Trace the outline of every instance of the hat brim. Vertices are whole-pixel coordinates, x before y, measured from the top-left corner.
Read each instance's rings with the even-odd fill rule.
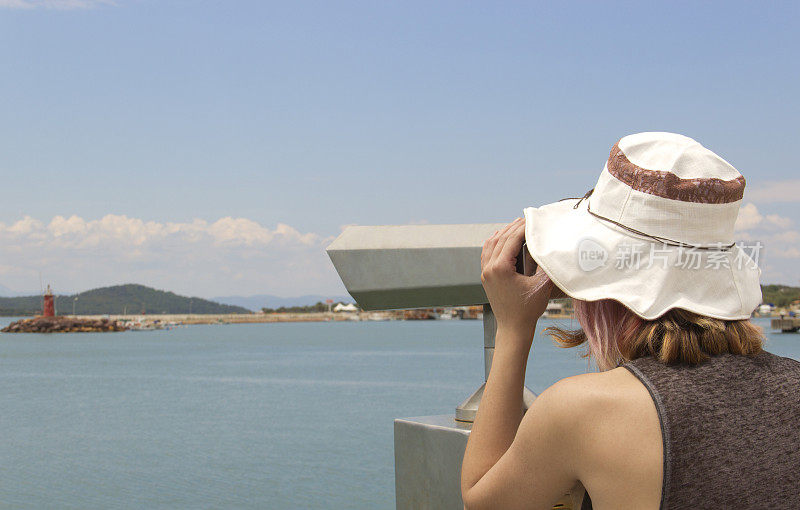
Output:
[[[759,281],[761,271],[748,254],[737,245],[727,250],[694,250],[667,245],[653,239],[637,235],[594,216],[587,209],[588,200],[584,200],[576,207],[577,199],[570,199],[535,208],[524,209],[526,243],[531,256],[557,286],[572,298],[588,301],[611,299],[618,301],[644,319],[651,320],[659,317],[671,309],[679,308],[710,317],[726,320],[748,319],[762,299]]]

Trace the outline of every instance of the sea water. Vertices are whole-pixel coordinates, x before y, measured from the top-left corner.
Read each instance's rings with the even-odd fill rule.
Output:
[[[216,325],[181,327],[172,330],[100,334],[0,335],[0,508],[172,508],[367,509],[394,508],[393,418],[448,413],[483,382],[482,324],[478,321],[398,321]],[[577,350],[560,349],[538,331],[528,366],[527,385],[536,393],[563,377],[584,372],[590,367]],[[769,334],[768,348],[771,352],[800,359],[800,334]],[[542,318],[538,330],[552,323]],[[768,320],[756,321],[768,330]]]

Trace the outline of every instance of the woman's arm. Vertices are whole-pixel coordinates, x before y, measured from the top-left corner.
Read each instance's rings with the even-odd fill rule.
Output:
[[[462,466],[462,494],[466,494],[498,461],[512,444],[523,417],[522,399],[527,358],[529,350],[525,348],[524,338],[520,338],[520,333],[498,328],[495,343],[495,350],[492,360],[492,366],[466,448]]]
[[[534,275],[521,275],[516,272],[516,259],[524,239],[524,220],[517,219],[486,241],[481,255],[482,281],[497,321],[497,332],[492,367],[468,442],[462,466],[462,497],[466,508],[530,508],[550,504],[574,483],[569,467],[557,456],[564,455],[561,446],[565,429],[564,421],[572,419],[569,407],[564,405],[557,386],[541,395],[525,416],[522,406],[522,396],[527,360],[537,320],[546,307],[552,287],[541,269]]]

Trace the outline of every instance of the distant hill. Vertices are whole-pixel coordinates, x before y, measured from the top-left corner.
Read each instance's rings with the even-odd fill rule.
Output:
[[[121,314],[125,312],[129,314],[192,313],[202,314],[251,313],[251,311],[243,307],[224,304],[196,297],[188,297],[136,284],[126,284],[95,289],[72,295],[56,296],[56,310],[58,315],[67,315],[72,314],[74,302],[76,315]],[[42,296],[0,297],[0,315],[11,316],[34,315],[41,313],[42,305]]]
[[[5,286],[1,284],[0,285],[0,296],[13,297],[25,295],[25,293],[18,292]]]
[[[788,306],[792,301],[800,299],[800,287],[794,287],[783,285],[771,285],[762,285],[763,303],[771,303],[779,307]]]
[[[222,303],[246,308],[253,311],[259,311],[263,308],[277,309],[282,307],[286,308],[298,306],[314,305],[318,302],[324,302],[328,299],[332,299],[336,302],[340,302],[351,303],[355,301],[349,295],[341,296],[306,295],[295,297],[281,297],[273,295],[263,294],[262,295],[214,297],[213,300]]]

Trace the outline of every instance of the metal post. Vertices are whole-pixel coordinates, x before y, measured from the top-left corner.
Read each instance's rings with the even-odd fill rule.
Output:
[[[477,413],[477,410],[484,392],[486,383],[490,373],[495,346],[495,340],[497,328],[496,320],[490,305],[484,303],[483,308],[484,344],[484,357],[485,379],[484,383],[455,409],[455,420],[463,422],[473,422]],[[523,386],[522,404],[525,411],[529,408],[536,396],[529,388]]]
[[[497,325],[495,317],[490,305],[485,303],[483,306],[483,325],[484,347],[484,364],[485,372],[484,381],[488,380],[489,375],[492,363],[495,345],[495,340],[497,329]]]

